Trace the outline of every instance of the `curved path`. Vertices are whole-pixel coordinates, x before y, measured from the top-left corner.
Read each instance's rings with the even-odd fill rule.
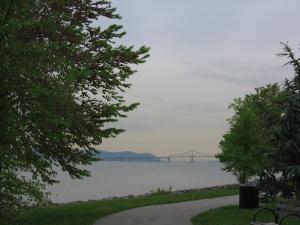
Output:
[[[97,221],[94,225],[192,225],[191,218],[198,214],[198,213],[206,211],[210,209],[230,205],[234,205],[238,203],[238,196],[227,196],[229,197],[224,197],[207,199],[176,203],[161,205],[148,206],[144,207],[136,208],[132,209],[109,215]]]

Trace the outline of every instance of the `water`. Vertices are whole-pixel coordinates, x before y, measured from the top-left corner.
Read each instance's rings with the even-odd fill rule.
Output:
[[[92,176],[81,180],[72,180],[67,174],[59,173],[59,177],[60,183],[48,188],[52,194],[51,198],[53,202],[60,202],[83,201],[91,199],[99,199],[116,196],[134,195],[147,193],[153,190],[162,189],[168,189],[172,186],[172,190],[200,188],[212,186],[236,183],[235,179],[232,175],[221,170],[221,164],[216,160],[201,160],[191,163],[182,161],[166,163],[155,163],[141,162],[137,163],[123,162],[97,162],[88,168],[91,172]]]

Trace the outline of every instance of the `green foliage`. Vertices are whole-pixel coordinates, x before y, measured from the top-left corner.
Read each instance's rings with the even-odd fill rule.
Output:
[[[300,199],[300,58],[296,58],[292,50],[287,44],[283,44],[283,53],[278,55],[289,59],[287,65],[291,65],[294,70],[294,77],[290,80],[287,79],[282,89],[276,84],[256,89],[256,93],[248,95],[243,99],[236,99],[230,107],[234,109],[234,116],[229,120],[230,124],[230,130],[224,135],[220,145],[222,152],[218,156],[225,165],[225,169],[235,174],[241,182],[245,182],[250,178],[254,176],[258,176],[263,179],[263,183],[269,184],[274,193],[280,188],[284,197],[291,197],[295,191],[297,194],[297,198]],[[278,181],[275,175],[282,175]]]
[[[272,156],[276,150],[276,146],[273,144],[269,129],[271,125],[278,123],[280,116],[282,105],[282,96],[280,88],[277,84],[267,85],[266,87],[256,88],[254,94],[246,95],[244,99],[238,98],[228,107],[234,110],[234,115],[229,120],[230,127],[228,132],[223,137],[220,143],[222,153],[218,154],[217,156],[224,165],[225,170],[233,173],[241,183],[247,182],[251,177],[271,173],[274,168],[271,166],[273,161]]]
[[[17,209],[26,206],[36,206],[37,204],[41,205],[47,203],[47,193],[42,192],[44,185],[38,180],[30,180],[25,176],[20,175],[20,171],[19,171],[13,167],[17,167],[14,161],[10,161],[10,159],[1,160],[0,164],[1,168],[0,177],[1,184],[0,197],[0,218],[4,217],[9,220],[13,219],[16,215]]]
[[[0,2],[0,82],[1,86],[0,93],[0,175],[1,179],[0,196],[5,196],[4,200],[0,197],[0,204],[4,204],[9,207],[0,208],[0,217],[7,214],[6,209],[27,205],[26,198],[33,196],[32,200],[39,200],[42,193],[39,187],[41,182],[52,184],[57,182],[54,178],[56,173],[53,167],[60,167],[74,178],[81,178],[89,175],[89,171],[80,168],[77,166],[93,163],[95,150],[92,146],[101,144],[103,138],[113,137],[123,131],[107,125],[121,117],[125,117],[127,112],[134,109],[138,104],[126,105],[123,98],[123,92],[131,85],[126,81],[135,71],[131,66],[143,63],[148,56],[149,49],[144,46],[136,50],[131,46],[118,45],[116,41],[126,34],[119,25],[113,24],[106,27],[101,27],[97,24],[107,19],[119,19],[120,17],[109,1],[103,0],[95,1],[89,0],[70,1],[66,0],[24,1],[8,0]],[[20,177],[21,172],[31,175],[29,179]],[[15,189],[17,183],[21,186],[20,190]]]
[[[300,58],[296,58],[291,48],[287,44],[283,44],[283,52],[280,56],[289,58],[289,60],[287,64],[292,66],[294,70],[294,77],[290,80],[286,80],[284,88],[284,95],[285,99],[284,104],[284,109],[281,120],[279,126],[274,129],[277,135],[277,142],[279,146],[278,158],[281,164],[285,166],[284,174],[290,179],[294,180],[296,183],[296,187],[297,197],[300,201]]]
[[[253,218],[253,216],[257,209],[240,209],[236,206],[227,206],[221,208],[209,210],[209,211],[202,213],[196,216],[192,219],[193,225],[249,225]],[[275,221],[271,212],[266,211],[259,214],[257,219],[262,222],[268,222]],[[290,225],[299,225],[299,219],[291,217],[291,218],[286,220],[283,224]],[[275,204],[270,205],[266,206],[271,208],[275,209]]]

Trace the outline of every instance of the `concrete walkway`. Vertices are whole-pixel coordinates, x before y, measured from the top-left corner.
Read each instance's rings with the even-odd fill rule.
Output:
[[[238,196],[231,196],[227,197],[224,197],[208,199],[191,201],[186,202],[176,203],[161,205],[149,206],[132,209],[109,215],[97,221],[94,225],[192,225],[191,218],[198,214],[198,213],[206,211],[210,209],[230,205],[234,205],[238,203]]]

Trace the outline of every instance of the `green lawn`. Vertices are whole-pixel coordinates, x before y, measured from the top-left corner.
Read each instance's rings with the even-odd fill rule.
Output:
[[[225,188],[214,190],[207,190],[190,192],[178,194],[170,193],[155,193],[150,196],[119,200],[105,200],[76,203],[72,203],[63,205],[54,205],[41,208],[37,208],[29,210],[24,210],[20,215],[17,222],[18,225],[91,225],[98,219],[106,215],[116,212],[132,208],[144,206],[177,202],[218,197],[238,194],[238,188]],[[0,220],[0,224],[11,225],[4,222]]]
[[[258,210],[256,209],[239,209],[238,206],[226,206],[228,207],[224,207],[207,211],[208,212],[201,213],[192,219],[193,225],[249,225],[252,220],[254,213]],[[257,219],[262,222],[271,222],[273,217],[272,217],[271,213],[266,212],[267,213],[258,214],[261,216],[257,217]],[[300,224],[299,220],[292,219],[288,220],[288,218],[284,224],[287,225],[298,225]],[[276,204],[271,204],[267,206],[270,207],[274,208]]]

